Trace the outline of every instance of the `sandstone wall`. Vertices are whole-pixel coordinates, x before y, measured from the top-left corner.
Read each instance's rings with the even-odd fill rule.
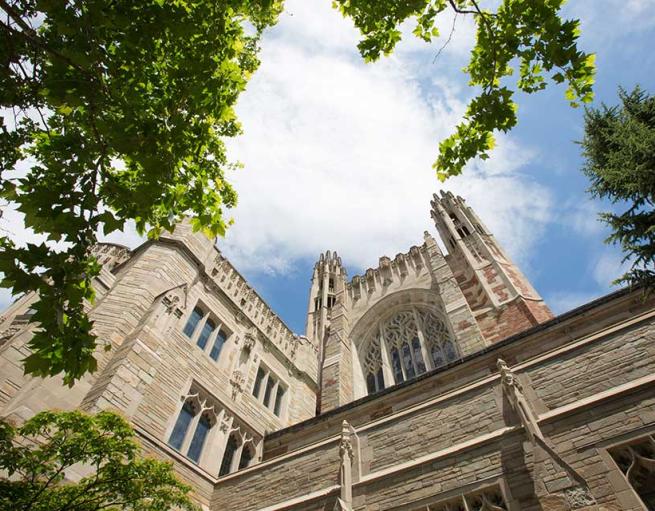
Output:
[[[348,405],[266,437],[263,464],[218,481],[211,509],[281,510],[286,509],[332,509],[339,492],[338,455],[342,420],[347,420],[358,431],[353,480],[354,509],[371,511],[392,509],[421,510],[437,502],[492,489],[501,491],[510,510],[635,510],[644,509],[608,452],[608,447],[655,432],[655,377],[652,370],[655,359],[655,311],[652,303],[641,303],[639,296],[623,294],[492,347],[442,371]],[[498,357],[508,361],[534,411],[545,442],[530,442],[519,416],[508,400],[495,367]],[[250,488],[267,488],[261,499]],[[302,476],[292,467],[303,467]]]

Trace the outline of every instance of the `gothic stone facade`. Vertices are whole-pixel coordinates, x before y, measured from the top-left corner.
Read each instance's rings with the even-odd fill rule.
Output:
[[[113,349],[98,351],[99,369],[69,390],[57,378],[46,380],[24,377],[21,367],[32,327],[28,324],[31,295],[19,299],[0,319],[0,414],[19,422],[46,408],[114,409],[130,419],[147,453],[173,462],[180,476],[193,485],[198,503],[208,510],[406,510],[410,511],[555,510],[655,510],[655,299],[643,299],[639,291],[620,291],[555,318],[478,217],[459,197],[444,193],[432,201],[432,215],[447,254],[427,232],[423,244],[393,258],[381,257],[379,267],[348,280],[338,255],[328,252],[317,261],[312,280],[305,337],[293,334],[209,240],[182,224],[156,242],[148,242],[132,252],[114,245],[99,245],[95,252],[104,266],[96,282],[98,298],[90,311],[99,340]]]

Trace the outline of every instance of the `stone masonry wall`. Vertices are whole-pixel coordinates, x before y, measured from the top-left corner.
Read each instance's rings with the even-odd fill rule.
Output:
[[[491,486],[501,488],[510,510],[635,510],[643,508],[607,452],[607,447],[655,431],[655,379],[653,375],[655,314],[652,302],[643,304],[629,295],[622,295],[491,348],[460,363],[421,379],[369,397],[267,437],[264,463],[226,481],[219,478],[211,509],[331,509],[340,490],[331,483],[339,474],[336,466],[331,480],[321,461],[338,454],[340,423],[345,419],[356,428],[359,445],[355,455],[362,471],[353,478],[354,510],[424,510],[428,504]],[[509,362],[537,416],[546,443],[530,443],[520,419],[504,395],[494,362],[501,357]],[[288,473],[290,480],[297,475],[275,464],[303,465],[307,475],[299,479],[306,496],[305,500],[294,487],[275,478]],[[267,481],[280,490],[261,499],[249,492],[247,501],[237,497],[255,482],[265,487]],[[229,493],[231,508],[219,507]],[[311,474],[321,469],[321,477],[315,480]]]

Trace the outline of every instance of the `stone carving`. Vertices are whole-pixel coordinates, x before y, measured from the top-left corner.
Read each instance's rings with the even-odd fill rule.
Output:
[[[244,375],[241,371],[237,369],[238,370],[234,370],[230,379],[230,383],[232,387],[232,399],[236,400],[239,394],[243,392],[245,385],[246,379]]]
[[[10,327],[0,332],[0,347],[7,341],[10,339],[17,333],[21,330],[21,326],[19,325],[11,325]]]
[[[567,501],[571,508],[572,509],[577,509],[596,504],[595,498],[591,495],[587,489],[579,486],[567,489],[564,493]]]
[[[243,351],[250,353],[255,346],[256,342],[257,334],[255,328],[251,328],[245,333],[244,338]]]
[[[167,314],[171,314],[175,309],[180,301],[180,297],[174,293],[168,293],[162,300],[165,310]]]
[[[500,372],[502,385],[504,393],[513,409],[518,415],[520,420],[526,431],[531,442],[534,444],[538,438],[544,443],[544,437],[540,429],[537,416],[528,400],[523,393],[523,389],[512,371],[504,360],[498,358],[497,365]]]
[[[352,474],[353,452],[353,448],[351,436],[351,427],[345,419],[342,423],[341,437],[339,445],[339,452],[341,460],[340,477],[340,484],[341,488],[340,495],[340,501],[341,509],[348,511],[352,510]]]

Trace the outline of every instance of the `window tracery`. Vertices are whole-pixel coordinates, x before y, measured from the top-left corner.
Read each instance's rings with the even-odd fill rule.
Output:
[[[432,312],[412,308],[399,311],[390,318],[380,324],[379,330],[369,339],[361,357],[361,362],[368,393],[371,394],[383,390],[386,380],[397,384],[414,378],[430,370],[446,365],[460,357],[458,350],[447,327],[439,317]],[[388,367],[385,367],[385,358],[381,355],[386,350]]]
[[[431,312],[427,312],[423,317],[423,330],[426,341],[434,369],[445,365],[459,358],[458,352],[444,323]]]
[[[218,475],[220,477],[245,468],[251,465],[255,456],[254,439],[247,431],[242,431],[240,426],[231,430],[224,450]]]
[[[382,366],[383,366],[380,347],[379,334],[378,332],[370,344],[363,361],[368,392],[373,393],[384,389],[384,379]]]
[[[184,454],[195,463],[199,463],[206,440],[211,430],[217,423],[220,412],[196,391],[184,396],[184,401],[168,441],[169,445]]]
[[[655,435],[650,435],[636,441],[613,448],[608,451],[632,487],[644,504],[649,509],[655,509]]]
[[[257,447],[262,440],[251,431],[214,397],[194,382],[188,394],[181,396],[182,404],[168,438],[168,444],[190,460],[208,470],[218,470],[221,476],[251,465],[256,457]]]
[[[493,487],[463,495],[448,500],[425,506],[425,505],[413,510],[414,511],[507,511],[509,508],[499,487]]]

